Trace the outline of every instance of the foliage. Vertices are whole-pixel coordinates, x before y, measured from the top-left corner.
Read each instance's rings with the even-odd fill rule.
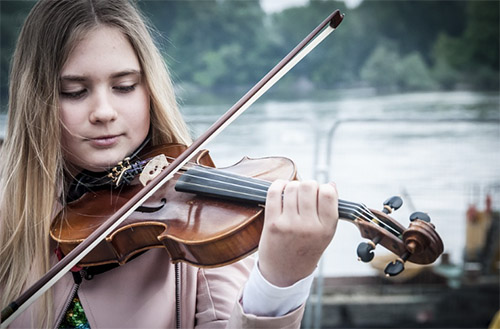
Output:
[[[499,27],[499,1],[479,1],[468,3],[467,11],[469,20],[466,29],[461,35],[453,37],[443,33],[439,35],[438,39],[435,44],[433,52],[436,65],[435,70],[439,80],[447,88],[459,83],[467,85],[477,89],[486,89],[499,90],[499,50],[500,46]]]
[[[361,70],[361,78],[381,92],[398,91],[407,91],[428,90],[436,88],[436,84],[428,67],[421,56],[418,52],[414,52],[402,57],[393,45],[386,46],[380,45],[374,51]]]
[[[399,71],[396,63],[400,62],[400,56],[398,52],[380,44],[376,49],[375,49],[367,60],[361,71],[361,78],[372,86],[376,86],[377,89],[381,91],[388,91],[395,90],[398,86]]]
[[[168,56],[167,60],[175,73],[174,77],[177,82],[185,82],[197,84],[202,87],[211,88],[215,87],[222,88],[230,86],[253,83],[264,74],[268,63],[260,59],[266,57],[270,42],[267,38],[264,21],[266,17],[260,6],[258,1],[227,1],[205,0],[203,1],[146,1],[140,3],[143,10],[151,17],[155,27],[168,37],[170,47],[165,49]],[[254,69],[248,71],[249,66]]]
[[[403,58],[398,64],[399,81],[399,85],[402,89],[407,90],[427,90],[434,89],[437,85],[432,76],[428,67],[424,61],[421,55],[417,52],[413,52]]]
[[[342,1],[312,0],[305,6],[292,8],[273,14],[265,14],[257,0],[199,0],[189,1],[139,1],[140,6],[156,28],[155,40],[161,48],[170,67],[175,83],[188,89],[190,95],[199,91],[245,89],[254,84],[331,12],[338,8],[347,15],[337,30],[295,68],[272,90],[295,95],[310,89],[324,89],[369,86],[381,91],[444,89],[461,87],[499,90],[499,1],[374,1],[366,0],[354,9],[347,9]],[[2,0],[0,4],[1,23],[0,92],[2,107],[6,104],[9,61],[20,26],[34,2]]]
[[[35,2],[29,1],[16,1],[2,0],[0,3],[0,106],[1,112],[6,110],[8,95],[8,80],[10,63],[10,59],[14,49],[16,40],[23,22],[26,16]]]

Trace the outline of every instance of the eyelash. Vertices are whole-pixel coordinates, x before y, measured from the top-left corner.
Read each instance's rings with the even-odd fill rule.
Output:
[[[61,96],[65,98],[72,99],[78,99],[82,97],[86,91],[86,89],[83,89],[78,91],[72,92],[61,92]]]
[[[87,89],[83,89],[78,91],[72,92],[61,92],[62,97],[70,99],[76,99],[74,100],[81,98],[87,91]],[[137,84],[132,84],[134,85],[123,86],[119,86],[113,87],[113,89],[120,93],[126,94],[135,90]]]
[[[122,86],[113,87],[113,89],[114,89],[121,93],[127,93],[135,90],[136,84],[132,84],[134,85]]]

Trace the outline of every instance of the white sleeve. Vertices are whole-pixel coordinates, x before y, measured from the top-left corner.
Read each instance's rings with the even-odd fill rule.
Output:
[[[296,309],[306,301],[308,297],[314,277],[314,273],[303,279],[288,287],[278,287],[268,282],[262,275],[258,267],[258,261],[256,258],[256,263],[243,290],[242,304],[244,312],[248,314],[252,314],[258,316],[282,316]]]

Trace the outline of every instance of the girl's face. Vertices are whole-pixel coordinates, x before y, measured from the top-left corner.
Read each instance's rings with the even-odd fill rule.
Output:
[[[73,49],[63,67],[60,78],[61,82],[60,99],[60,116],[62,124],[62,145],[65,159],[71,171],[79,171],[83,169],[94,171],[100,171],[113,166],[135,150],[146,138],[150,123],[150,101],[148,89],[143,78],[140,63],[130,43],[118,29],[102,26],[89,32]]]

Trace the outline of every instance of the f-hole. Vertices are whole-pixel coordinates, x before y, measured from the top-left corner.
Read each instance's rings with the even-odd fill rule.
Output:
[[[160,200],[161,204],[157,206],[139,206],[136,210],[136,211],[144,213],[151,213],[156,212],[162,209],[165,205],[167,201],[165,198],[163,198]]]

